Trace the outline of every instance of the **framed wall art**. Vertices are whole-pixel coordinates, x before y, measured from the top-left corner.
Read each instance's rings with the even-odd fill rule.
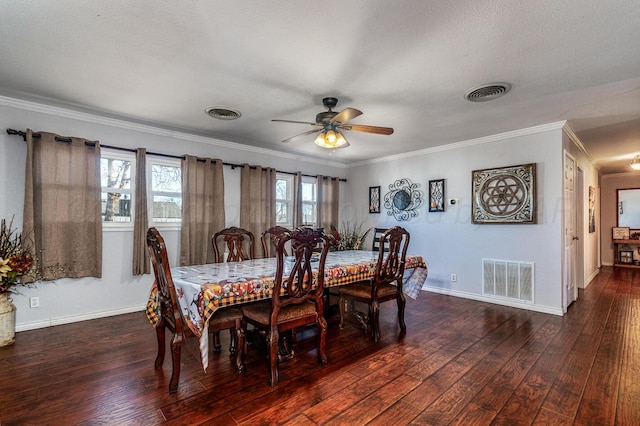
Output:
[[[399,221],[405,221],[417,216],[417,210],[423,203],[422,193],[419,189],[419,184],[413,183],[408,179],[400,179],[389,185],[389,191],[384,198],[384,205],[387,210],[387,215],[393,215]]]
[[[628,227],[613,227],[612,230],[612,239],[617,240],[628,240],[630,236],[630,228]]]
[[[429,180],[429,212],[445,212],[445,196],[444,179],[437,180]]]
[[[536,163],[528,164],[490,169],[476,170],[472,172],[472,222],[478,224],[536,224]]]
[[[589,206],[588,210],[589,220],[589,226],[588,224],[589,233],[595,233],[595,217],[596,195],[596,190],[593,186],[589,186]]]
[[[373,187],[369,187],[369,213],[380,213],[380,186],[375,186]]]

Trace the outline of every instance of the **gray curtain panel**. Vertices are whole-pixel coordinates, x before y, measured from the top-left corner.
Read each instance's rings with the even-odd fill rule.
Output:
[[[27,148],[23,234],[32,237],[34,254],[37,258],[37,272],[30,276],[23,276],[23,282],[31,282],[40,278],[50,280],[67,277],[75,278],[88,276],[102,277],[102,222],[101,211],[100,146],[98,142],[92,142],[76,137],[62,137],[48,132],[39,132],[40,138],[34,137],[34,132],[27,130],[26,138]]]
[[[184,266],[209,263],[213,263],[215,258],[211,242],[211,238],[214,233],[224,228],[225,224],[224,191],[223,162],[218,159],[201,159],[187,155],[182,162],[182,196],[183,200],[182,213],[182,224],[180,258],[180,265]]]
[[[243,164],[241,174],[240,226],[254,234],[258,242],[262,232],[267,229],[275,225],[276,221],[275,206],[275,194],[276,170],[272,168],[264,168],[260,166],[251,166],[247,164]]]
[[[134,210],[134,227],[133,250],[133,258],[132,271],[133,275],[141,275],[150,273],[150,259],[146,244],[146,236],[148,225],[146,165],[146,148],[137,148],[136,153],[135,195]]]
[[[324,228],[328,233],[333,225],[338,230],[339,220],[339,178],[326,177],[321,175],[317,175],[317,185],[318,227]]]
[[[293,227],[294,229],[298,227],[302,224],[302,175],[300,171],[295,173],[293,181]]]

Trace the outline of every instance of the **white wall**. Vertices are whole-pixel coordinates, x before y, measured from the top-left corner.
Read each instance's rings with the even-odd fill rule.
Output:
[[[350,168],[348,175],[349,200],[342,211],[352,213],[354,218],[365,218],[369,226],[388,226],[399,224],[383,210],[381,214],[368,214],[368,187],[380,185],[384,196],[388,191],[388,185],[400,178],[407,178],[419,184],[426,196],[428,181],[444,178],[446,199],[457,198],[457,205],[447,205],[444,213],[430,213],[425,202],[417,218],[399,223],[411,232],[410,251],[424,256],[429,265],[429,275],[424,289],[479,300],[490,300],[482,296],[482,259],[487,258],[531,262],[535,262],[535,289],[534,304],[528,305],[503,301],[502,303],[562,315],[561,297],[562,267],[561,259],[562,231],[562,122],[552,125],[499,135],[444,147],[440,150],[434,149],[411,153],[383,162],[373,162]],[[538,209],[537,224],[521,225],[471,224],[471,175],[473,170],[516,165],[536,162],[537,172],[537,195]],[[450,282],[451,273],[457,274],[457,282]]]
[[[0,97],[0,195],[0,217],[9,219],[15,214],[14,227],[21,228],[23,203],[26,145],[20,137],[7,135],[5,129],[47,131],[67,136],[76,136],[99,141],[103,144],[128,148],[145,147],[149,151],[176,155],[189,154],[219,158],[226,162],[258,164],[284,171],[301,171],[306,174],[345,177],[346,168],[336,163],[317,161],[205,138],[169,132],[164,130],[15,100]],[[132,231],[105,231],[103,237],[103,278],[64,279],[37,283],[34,288],[26,288],[12,298],[17,308],[16,327],[17,331],[142,310],[145,306],[152,280],[150,275],[135,277],[131,275]],[[226,221],[227,225],[239,225],[240,170],[224,167]],[[177,264],[179,256],[179,231],[161,231],[166,240],[171,264]],[[40,300],[40,308],[29,308],[28,297],[37,295]]]

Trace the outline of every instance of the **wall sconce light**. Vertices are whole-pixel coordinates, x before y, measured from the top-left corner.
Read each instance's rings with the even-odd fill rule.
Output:
[[[640,155],[636,155],[632,161],[631,160],[630,166],[635,170],[640,170]]]

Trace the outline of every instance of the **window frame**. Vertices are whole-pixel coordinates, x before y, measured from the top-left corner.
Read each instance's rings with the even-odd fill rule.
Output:
[[[153,191],[153,173],[152,171],[153,165],[159,165],[172,167],[176,167],[182,172],[182,163],[181,159],[175,159],[150,155],[147,155],[146,161],[147,177],[146,181],[147,187],[147,199],[148,221],[150,227],[152,226],[158,229],[173,231],[172,230],[180,231],[182,228],[182,218],[178,221],[164,222],[155,222],[153,214],[153,201],[154,195],[177,194],[163,191]],[[181,174],[180,196],[181,200],[183,199],[182,192],[182,176]]]
[[[101,195],[101,204],[102,202],[102,193],[108,192],[109,187],[102,187],[102,159],[107,159],[123,161],[130,161],[130,189],[120,189],[120,192],[130,194],[130,199],[131,203],[130,208],[130,221],[106,221],[102,218],[102,227],[103,231],[133,231],[134,226],[135,208],[134,204],[135,196],[136,168],[136,158],[135,153],[125,152],[118,150],[113,150],[106,148],[101,148],[100,159]]]
[[[304,208],[305,204],[309,204],[313,206],[312,210],[315,211],[315,222],[304,222],[299,225],[302,226],[308,226],[316,228],[318,227],[318,183],[316,177],[311,177],[303,176],[302,179],[301,184],[313,184],[313,201],[304,201],[304,191],[300,191],[303,193],[301,195],[303,198],[300,203],[304,218]]]
[[[288,217],[289,221],[285,222],[278,222],[276,213],[276,225],[282,226],[289,229],[293,228],[294,217],[294,202],[293,204],[295,190],[294,185],[294,176],[292,175],[280,173],[276,173],[276,181],[280,180],[288,182],[287,183],[286,199],[278,198],[278,192],[276,188],[275,193],[274,197],[277,211],[277,203],[283,203],[287,205]]]

